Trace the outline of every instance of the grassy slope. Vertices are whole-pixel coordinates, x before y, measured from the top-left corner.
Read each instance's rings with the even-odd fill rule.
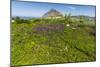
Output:
[[[41,32],[41,34],[34,33],[34,27],[39,24],[37,23],[33,23],[27,24],[21,23],[23,24],[12,24],[12,35],[11,33],[12,39],[12,50],[11,48],[12,54],[12,65],[23,65],[38,64],[55,63],[71,62],[88,61],[95,61],[95,47],[96,49],[95,42],[95,36],[91,35],[90,32],[95,29],[90,28],[92,27],[85,26],[87,27],[82,27],[75,29],[73,29],[69,27],[65,27],[63,32],[61,31],[57,32],[59,31],[54,31],[44,32],[46,33]],[[51,23],[46,23],[46,24],[42,22],[43,23],[39,23],[41,26],[41,24],[44,25],[49,24]]]

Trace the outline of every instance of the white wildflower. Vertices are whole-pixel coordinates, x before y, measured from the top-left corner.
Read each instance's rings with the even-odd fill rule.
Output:
[[[67,27],[71,26],[69,25],[71,24],[66,24]]]
[[[68,47],[66,45],[65,50],[69,51],[68,50]]]

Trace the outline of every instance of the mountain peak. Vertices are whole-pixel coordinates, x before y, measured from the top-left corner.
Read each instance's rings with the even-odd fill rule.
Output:
[[[53,9],[51,9],[46,13],[42,16],[45,18],[52,17],[62,17],[62,14],[58,11],[57,10],[52,8]]]
[[[54,8],[50,9],[50,11],[55,11],[59,12],[55,9]]]

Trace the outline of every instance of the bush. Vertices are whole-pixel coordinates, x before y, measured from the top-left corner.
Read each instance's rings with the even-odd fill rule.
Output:
[[[29,20],[22,19],[19,17],[17,17],[14,19],[16,23],[29,23]]]

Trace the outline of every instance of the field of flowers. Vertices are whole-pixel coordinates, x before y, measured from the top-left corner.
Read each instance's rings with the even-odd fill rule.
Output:
[[[74,62],[80,62],[91,61],[95,61],[96,59],[96,42],[95,44],[96,38],[95,40],[96,33],[95,28],[95,24],[87,24],[83,23],[88,21],[84,21],[70,20],[70,21],[67,19],[36,19],[22,20],[18,18],[14,20],[16,21],[12,23],[11,24],[11,64],[12,66],[27,65],[45,64],[57,63]]]

